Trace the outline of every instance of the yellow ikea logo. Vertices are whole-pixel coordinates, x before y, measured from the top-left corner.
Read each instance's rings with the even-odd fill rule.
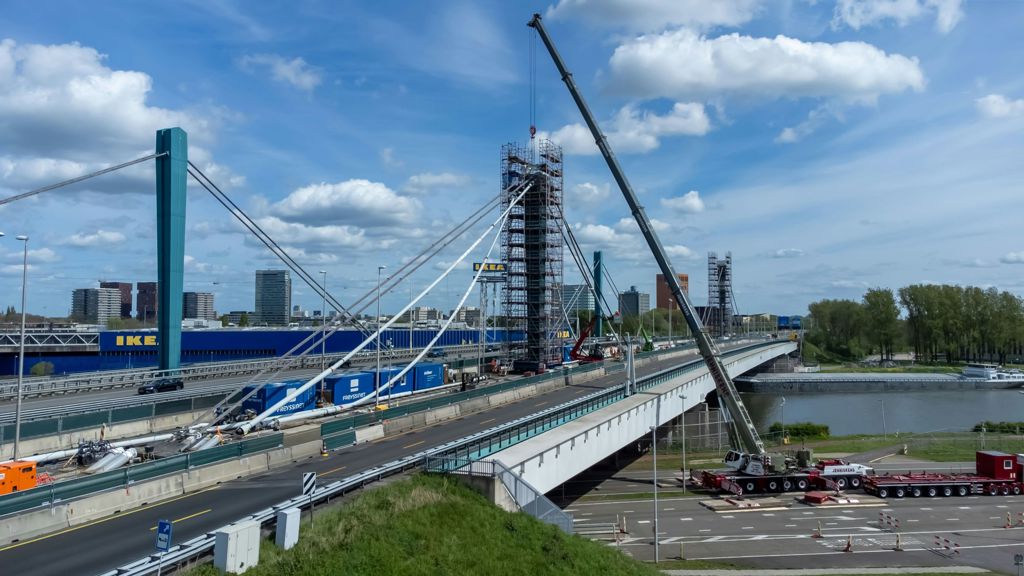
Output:
[[[156,335],[149,335],[143,336],[139,335],[135,336],[122,336],[120,335],[115,337],[115,346],[157,346],[157,339]]]
[[[473,271],[478,271],[482,269],[488,272],[502,272],[506,271],[506,263],[474,263],[473,267]]]

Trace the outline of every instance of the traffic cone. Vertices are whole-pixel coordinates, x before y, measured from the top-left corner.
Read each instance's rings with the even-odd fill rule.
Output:
[[[321,454],[322,457],[327,457],[329,454],[325,441],[322,441]]]
[[[892,549],[895,551],[903,551],[901,538],[901,534],[897,532],[896,537],[895,547]]]
[[[846,545],[842,551],[845,552],[852,552],[852,535],[849,535],[848,538]]]
[[[813,532],[811,537],[815,539],[819,539],[823,537],[822,534],[821,523],[820,519],[817,523],[817,527],[814,532]]]

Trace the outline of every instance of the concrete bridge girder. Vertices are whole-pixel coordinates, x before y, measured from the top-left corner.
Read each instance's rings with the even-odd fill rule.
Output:
[[[714,390],[714,384],[705,366],[696,370],[687,372],[673,379],[492,455],[486,459],[499,460],[541,492],[547,492],[594,465],[623,447],[650,433],[650,426],[665,424],[683,413],[683,401],[680,395],[686,395],[685,409],[689,410],[702,402],[707,394]],[[779,355],[786,354],[795,349],[795,343],[788,342],[753,351],[730,359],[725,364],[731,376],[742,374]]]

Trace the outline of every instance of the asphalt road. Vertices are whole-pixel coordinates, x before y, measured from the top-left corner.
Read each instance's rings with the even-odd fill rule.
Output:
[[[663,559],[679,558],[681,542],[687,559],[719,560],[757,568],[850,568],[914,566],[977,566],[1004,573],[1013,573],[1013,554],[1024,553],[1023,497],[910,498],[884,501],[877,506],[841,506],[817,508],[793,502],[787,510],[712,512],[698,503],[707,497],[659,497],[659,548]],[[604,541],[639,559],[654,560],[653,499],[624,497],[620,500],[579,500],[566,507],[573,516],[577,533]],[[634,491],[648,493],[653,489],[642,475],[631,473],[629,477],[612,478],[591,494]],[[899,520],[903,552],[895,551],[896,531],[879,523],[879,512],[887,513]],[[936,549],[933,538],[937,535],[959,544],[959,555]],[[624,515],[629,532],[615,544],[610,528]],[[810,537],[820,521],[824,538]],[[853,553],[841,551],[852,537]],[[1004,528],[1008,511],[1015,526]]]
[[[261,475],[225,483],[213,488],[62,531],[0,548],[0,566],[3,574],[97,574],[124,564],[152,552],[155,539],[152,529],[160,519],[174,520],[174,542],[182,542],[220,527],[241,517],[299,494],[301,472],[318,471],[318,477],[333,481],[358,472],[471,434],[592,392],[596,389],[622,384],[623,375],[619,373],[575,386],[563,388],[494,409],[404,434],[339,450],[327,457],[311,459]],[[691,355],[653,363],[637,369],[638,376],[660,371],[691,359]]]
[[[136,387],[89,392],[79,392],[62,395],[35,397],[23,399],[23,410],[69,406],[81,402],[88,402],[138,396]],[[185,390],[200,391],[213,387],[233,383],[242,384],[248,382],[251,375],[224,378],[188,381]],[[476,358],[476,354],[464,353],[453,353],[443,358],[432,358],[425,361],[442,363],[465,359]],[[285,372],[280,378],[295,379],[314,376],[321,371],[305,369]],[[15,401],[0,401],[0,416],[15,413]],[[374,365],[373,361],[360,360],[353,362],[353,369],[364,369]],[[156,402],[161,400],[160,393],[144,397],[149,401]]]

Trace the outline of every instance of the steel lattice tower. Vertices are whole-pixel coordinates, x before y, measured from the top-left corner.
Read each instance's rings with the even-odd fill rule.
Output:
[[[716,252],[708,252],[708,305],[710,317],[709,327],[713,336],[719,337],[728,335],[732,330],[734,306],[732,283],[732,267],[731,252],[727,252],[723,260],[718,260]]]
[[[563,246],[559,219],[562,212],[562,149],[547,140],[538,140],[535,149],[514,143],[503,145],[501,152],[502,211],[520,194],[515,185],[528,182],[533,184],[520,203],[513,207],[502,231],[502,257],[507,266],[507,278],[502,289],[503,312],[508,329],[525,331],[526,347],[522,359],[531,363],[560,364],[562,343],[559,333],[562,324],[561,291],[563,280]]]

